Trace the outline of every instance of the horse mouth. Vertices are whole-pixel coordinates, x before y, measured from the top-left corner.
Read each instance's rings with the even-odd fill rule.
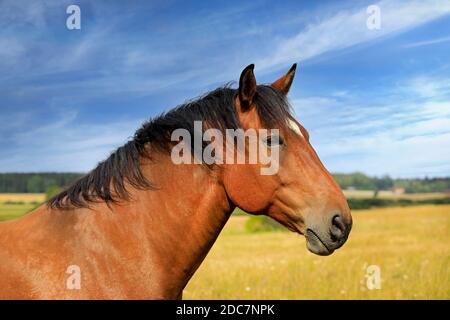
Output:
[[[313,230],[308,228],[305,235],[306,239],[306,244],[309,251],[313,253],[318,255],[325,256],[332,254],[334,251],[326,246],[326,245],[321,239]]]

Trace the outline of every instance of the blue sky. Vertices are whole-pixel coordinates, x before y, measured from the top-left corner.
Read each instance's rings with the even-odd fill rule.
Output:
[[[197,1],[31,1],[3,0],[0,6],[0,172],[71,171],[88,171],[131,136],[143,121],[200,94],[230,81],[237,81],[241,70],[250,63],[254,63],[257,80],[262,83],[272,82],[296,62],[300,65],[289,96],[297,118],[310,132],[312,144],[329,170],[333,172],[361,171],[371,175],[389,175],[399,177],[449,176],[450,169],[450,1],[283,1]],[[72,3],[81,7],[81,30],[68,30],[66,9]],[[374,4],[380,8],[381,26],[377,31],[367,28],[367,7]]]

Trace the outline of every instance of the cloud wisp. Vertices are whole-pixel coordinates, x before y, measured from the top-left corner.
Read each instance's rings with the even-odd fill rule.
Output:
[[[356,10],[344,10],[320,17],[318,22],[312,22],[293,36],[279,40],[272,55],[260,59],[258,63],[263,69],[270,70],[286,65],[293,61],[304,61],[332,51],[348,48],[359,44],[363,44],[410,30],[416,27],[439,18],[450,13],[450,3],[437,1],[382,1],[374,4],[380,8],[381,25],[379,29],[369,29],[366,24],[368,18],[367,7],[361,7]]]
[[[407,44],[402,47],[406,48],[414,48],[418,47],[427,46],[438,44],[445,43],[450,41],[450,37],[442,37],[438,38],[429,40],[415,42]]]

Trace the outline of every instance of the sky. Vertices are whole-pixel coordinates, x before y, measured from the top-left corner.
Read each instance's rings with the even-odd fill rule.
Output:
[[[255,63],[255,75],[259,83],[270,83],[286,72],[293,63],[298,63],[297,73],[289,95],[296,117],[309,131],[312,144],[329,171],[347,173],[359,171],[373,176],[389,175],[393,177],[429,177],[450,176],[450,1],[268,1],[71,1],[57,0],[41,1],[1,0],[0,5],[0,172],[87,172],[131,137],[142,122],[201,94],[231,81],[237,82],[242,69],[250,63]],[[77,4],[81,11],[81,29],[68,30],[66,7]],[[379,20],[372,9],[379,9]]]

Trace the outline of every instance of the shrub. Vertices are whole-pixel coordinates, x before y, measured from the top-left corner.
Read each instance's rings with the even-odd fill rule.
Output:
[[[280,224],[274,220],[269,217],[261,215],[257,215],[259,216],[252,216],[248,219],[246,223],[245,228],[247,232],[263,232],[281,230],[285,230],[285,228]]]
[[[8,200],[4,202],[2,202],[6,205],[22,205],[26,203],[23,201],[16,201]]]

